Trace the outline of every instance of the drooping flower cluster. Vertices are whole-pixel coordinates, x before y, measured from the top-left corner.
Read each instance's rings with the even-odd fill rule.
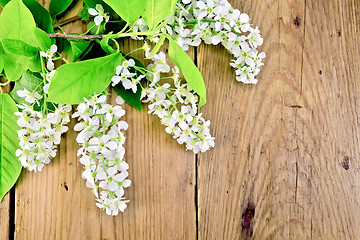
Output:
[[[37,102],[43,97],[36,92],[31,93],[25,89],[17,91],[17,93],[20,97],[24,97],[26,102],[28,102],[17,106],[23,111],[14,113],[18,116],[17,124],[22,128],[18,131],[18,135],[20,142],[19,144],[20,148],[16,150],[16,156],[18,156],[22,166],[31,171],[41,171],[44,165],[45,164],[49,164],[51,159],[53,159],[56,155],[57,149],[57,145],[59,145],[61,140],[61,135],[68,130],[67,124],[70,121],[69,114],[71,110],[71,105],[58,105],[53,113],[44,114],[33,109],[33,103]]]
[[[165,32],[172,36],[185,51],[191,46],[199,46],[202,41],[208,44],[216,45],[220,43],[236,58],[229,64],[236,69],[236,80],[242,82],[256,84],[257,82],[256,76],[259,74],[260,68],[263,64],[262,61],[266,56],[264,52],[259,53],[256,48],[264,43],[259,30],[260,29],[251,27],[249,16],[232,7],[227,0],[201,0],[195,1],[183,0],[177,3],[175,9],[174,16],[170,19],[165,27],[158,31]],[[148,29],[145,21],[142,19],[136,22],[137,26],[132,31],[147,31]],[[150,38],[150,40],[157,41],[157,38]]]
[[[18,117],[17,124],[22,128],[18,131],[19,143],[19,149],[17,149],[16,154],[22,165],[24,167],[31,171],[41,171],[45,164],[49,164],[52,159],[56,156],[57,151],[57,147],[60,143],[62,134],[68,131],[68,127],[66,126],[70,121],[71,105],[65,105],[61,104],[57,105],[53,105],[54,111],[49,110],[46,100],[50,81],[56,71],[52,59],[57,50],[57,45],[52,45],[50,49],[45,52],[40,52],[41,56],[46,58],[47,62],[47,67],[50,72],[43,75],[43,82],[39,83],[31,92],[27,89],[19,90],[16,92],[18,96],[24,100],[22,104],[17,105],[21,111],[15,113]]]
[[[129,166],[124,160],[125,150],[123,146],[126,139],[122,131],[128,129],[128,124],[120,119],[126,113],[120,105],[114,106],[106,103],[106,95],[100,94],[92,97],[79,104],[76,111],[72,116],[79,119],[79,123],[75,124],[74,131],[80,131],[76,139],[81,146],[76,155],[81,156],[79,161],[84,165],[84,171],[81,176],[86,180],[86,186],[92,189],[97,201],[96,205],[100,208],[105,209],[108,215],[117,215],[119,211],[123,212],[127,206],[127,201],[124,197],[124,189],[130,186],[131,181],[127,179]],[[119,96],[116,100],[117,104],[122,104],[123,100]]]
[[[137,74],[130,71],[130,67],[131,68],[135,66],[135,62],[132,58],[128,60],[124,60],[120,66],[119,64],[116,68],[116,75],[112,77],[112,86],[114,86],[120,83],[120,81],[125,89],[130,89],[135,93],[136,93],[138,86],[138,85],[145,76],[146,75],[140,74],[138,77]]]
[[[166,126],[166,132],[173,135],[179,144],[185,143],[187,150],[191,150],[195,153],[204,152],[215,146],[214,137],[211,136],[209,128],[211,121],[207,121],[203,118],[201,113],[197,113],[198,98],[188,84],[182,83],[179,74],[179,70],[176,66],[172,70],[173,74],[172,78],[174,82],[174,87],[173,89],[169,83],[159,84],[160,76],[161,73],[166,73],[170,71],[170,67],[166,62],[165,54],[161,52],[150,58],[154,63],[149,65],[147,71],[151,73],[152,82],[142,92],[143,102],[150,103],[148,112],[158,116],[161,120],[161,123]]]

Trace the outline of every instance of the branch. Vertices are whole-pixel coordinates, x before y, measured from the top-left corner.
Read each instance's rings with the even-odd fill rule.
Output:
[[[83,35],[67,34],[51,33],[47,35],[51,38],[64,38],[81,39],[89,40],[94,39],[101,39],[106,36],[104,35]]]

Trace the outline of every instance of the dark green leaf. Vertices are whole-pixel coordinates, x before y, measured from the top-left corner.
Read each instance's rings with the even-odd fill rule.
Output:
[[[4,6],[11,0],[0,0],[0,6],[4,8]]]
[[[77,104],[83,102],[84,97],[88,98],[90,96],[96,93],[100,93],[106,89],[110,83],[113,75],[114,77],[116,68],[124,59],[120,53],[115,53],[108,56],[100,58],[79,62],[66,64],[59,67],[51,81],[48,100],[53,102],[67,104]]]
[[[149,28],[149,29],[153,29],[169,15],[173,12],[175,6],[176,0],[146,0],[145,7],[145,11],[141,14],[144,19]]]
[[[169,45],[169,57],[175,64],[183,74],[189,86],[198,94],[200,98],[199,103],[199,108],[206,103],[206,89],[205,84],[200,72],[191,59],[173,39],[168,35]]]
[[[54,18],[56,16],[62,13],[70,6],[73,1],[74,0],[51,0],[49,6],[50,15]]]
[[[49,13],[38,1],[34,0],[23,0],[23,1],[26,6],[31,12],[38,27],[48,33],[53,33],[54,31],[52,24],[51,18]]]
[[[51,40],[47,33],[42,30],[39,28],[34,28],[34,32],[36,43],[37,41],[37,46],[43,51],[50,49],[51,45],[52,45]]]
[[[100,0],[84,0],[84,2],[88,7],[89,8],[95,8],[96,4],[100,4],[103,2]]]
[[[30,57],[32,57],[38,54],[39,50],[36,48],[20,40],[10,39],[4,39],[2,40],[1,40],[3,47],[5,50],[6,51],[15,54]]]
[[[124,101],[134,107],[141,112],[141,102],[140,97],[141,99],[141,94],[142,90],[140,86],[138,88],[136,93],[132,93],[134,92],[130,89],[125,89],[122,84],[121,82],[113,87],[115,90]]]
[[[112,7],[115,12],[123,19],[129,23],[132,24],[137,20],[144,11],[145,9],[146,0],[134,0],[128,1],[108,0],[103,0],[111,7]]]
[[[17,130],[20,129],[16,122],[17,118],[13,113],[19,111],[15,103],[12,99],[8,94],[0,94],[0,200],[1,202],[4,196],[11,188],[17,180],[20,174],[22,167],[18,158],[16,157],[15,152],[19,146],[19,142],[17,134]]]

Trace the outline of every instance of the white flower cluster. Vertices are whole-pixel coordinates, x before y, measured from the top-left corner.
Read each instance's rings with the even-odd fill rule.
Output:
[[[173,89],[168,82],[161,85],[157,82],[160,80],[160,73],[166,73],[170,71],[170,67],[166,62],[165,54],[161,52],[150,58],[155,63],[148,66],[148,71],[152,73],[152,83],[146,88],[143,91],[142,97],[144,98],[143,102],[150,103],[148,112],[158,116],[161,119],[161,123],[166,126],[166,132],[173,135],[179,144],[185,143],[187,150],[191,150],[195,153],[204,152],[215,146],[214,138],[211,136],[209,128],[211,121],[207,121],[203,118],[201,113],[197,114],[197,110],[198,98],[188,84],[182,83],[179,75],[179,71],[177,67],[172,69],[173,73],[174,87]]]
[[[189,46],[199,46],[202,41],[208,44],[216,45],[220,43],[236,58],[229,64],[236,69],[236,80],[240,82],[256,84],[257,80],[256,77],[260,71],[260,67],[263,65],[262,61],[266,56],[264,52],[259,53],[256,48],[264,43],[259,30],[260,29],[251,27],[249,16],[232,7],[227,0],[199,0],[197,1],[183,0],[176,4],[174,15],[168,22],[164,28],[159,30],[161,32],[166,32],[171,35],[184,50],[188,50]],[[141,31],[147,31],[148,29],[145,22],[142,18],[133,29],[134,32]],[[152,40],[156,42],[158,38],[153,38]]]
[[[92,189],[97,201],[96,205],[100,208],[105,209],[108,215],[117,215],[119,211],[123,212],[127,206],[127,201],[124,197],[124,188],[130,187],[131,181],[127,179],[129,166],[124,160],[125,150],[123,146],[125,141],[125,137],[122,131],[128,129],[128,123],[119,120],[126,113],[120,105],[114,106],[106,103],[106,95],[100,94],[84,100],[86,101],[78,105],[77,110],[73,115],[74,118],[78,118],[79,122],[74,126],[74,131],[80,131],[76,139],[81,146],[76,155],[81,156],[80,161],[84,166],[84,171],[82,177],[87,180],[86,186]],[[119,105],[124,102],[119,96],[116,101]]]
[[[23,111],[14,113],[18,116],[17,124],[22,128],[18,132],[18,136],[20,140],[19,144],[20,148],[16,150],[16,155],[19,159],[23,167],[24,167],[31,171],[41,171],[44,165],[50,163],[50,160],[56,156],[57,147],[60,143],[61,139],[61,134],[66,132],[68,129],[67,124],[70,121],[69,114],[71,110],[71,105],[58,105],[54,112],[45,114],[34,110],[33,107],[33,103],[37,102],[43,97],[36,92],[31,93],[25,89],[23,90],[18,90],[17,94],[21,97],[25,98],[25,101],[31,105],[24,103],[17,106]]]
[[[138,76],[134,73],[130,71],[130,68],[135,66],[135,62],[132,58],[128,60],[124,60],[120,66],[119,64],[116,68],[116,75],[112,77],[112,86],[114,86],[120,83],[120,81],[125,89],[130,89],[135,93],[136,93],[138,85],[145,76],[141,74]]]

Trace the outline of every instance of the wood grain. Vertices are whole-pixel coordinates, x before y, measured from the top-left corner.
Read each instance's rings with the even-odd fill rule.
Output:
[[[10,229],[10,213],[11,215],[10,206],[10,195],[9,193],[6,195],[5,196],[0,204],[0,236],[4,237],[4,239],[9,239]]]
[[[211,119],[217,146],[213,151],[200,155],[198,160],[199,224],[199,239],[359,239],[359,185],[356,180],[359,175],[359,92],[359,4],[355,1],[306,1],[231,1],[232,5],[249,14],[262,31],[264,42],[262,49],[268,55],[257,86],[247,86],[234,82],[234,75],[227,65],[231,58],[219,47],[203,46],[198,49],[198,64],[207,82],[209,101],[204,108],[204,116]],[[219,69],[215,74],[213,69]]]
[[[96,207],[94,197],[81,177],[82,165],[78,163],[76,155],[76,133],[70,130],[63,139],[57,158],[40,173],[23,172],[15,190],[15,239],[256,239],[360,239],[360,186],[359,182],[360,138],[360,2],[356,0],[290,0],[286,1],[266,0],[229,0],[233,6],[250,15],[253,24],[259,26],[264,38],[264,45],[259,49],[266,52],[267,56],[256,86],[236,83],[234,72],[229,65],[231,57],[222,47],[203,45],[196,49],[195,59],[207,84],[208,103],[201,109],[205,118],[211,120],[211,130],[216,139],[216,148],[206,153],[195,156],[177,144],[171,136],[167,135],[156,116],[148,116],[146,106],[141,113],[126,105],[126,120],[129,124],[126,147],[132,185],[125,194],[130,203],[125,213],[115,217],[110,217]],[[0,205],[0,238],[10,236],[10,200],[8,194]],[[85,26],[80,20],[65,27],[66,32],[84,32]],[[124,41],[122,49],[125,53],[141,46],[141,42]],[[78,0],[73,11],[65,14],[64,18],[74,15],[80,6]],[[48,6],[50,0],[41,0],[42,4]],[[75,121],[71,121],[69,128],[73,128]],[[116,96],[113,92],[111,103]]]

